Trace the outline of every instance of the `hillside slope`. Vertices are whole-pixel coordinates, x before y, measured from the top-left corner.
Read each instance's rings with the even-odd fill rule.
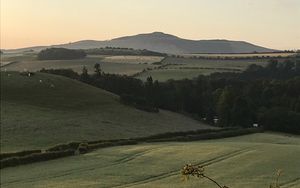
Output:
[[[72,141],[127,138],[149,135],[165,132],[191,130],[205,128],[209,127],[182,115],[162,110],[158,113],[150,113],[138,110],[128,106],[122,105],[119,101],[119,97],[110,93],[74,80],[59,76],[37,73],[32,77],[23,76],[16,72],[1,72],[1,152],[46,147],[50,145]]]
[[[105,41],[89,40],[84,40],[72,43],[58,45],[54,45],[51,47],[60,47],[74,49],[87,49],[105,47],[107,46],[112,47],[120,47],[124,48],[145,49],[163,53],[178,54],[201,53],[242,53],[265,52],[274,52],[275,50],[266,48],[242,41],[216,40],[191,40],[180,38],[176,36],[159,32],[155,32],[153,33],[141,34],[132,36],[122,37],[110,40]],[[13,50],[11,51],[23,51],[32,49],[38,51],[47,47],[42,46],[40,47],[36,47]]]

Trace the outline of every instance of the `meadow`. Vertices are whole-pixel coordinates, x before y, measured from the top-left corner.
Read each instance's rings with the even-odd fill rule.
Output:
[[[1,170],[1,187],[9,188],[12,187],[20,187],[24,188],[29,187],[97,187],[115,188],[120,187],[156,187],[160,188],[193,187],[214,188],[212,183],[204,179],[199,179],[191,177],[189,181],[181,181],[180,169],[187,163],[200,164],[205,167],[205,173],[219,182],[232,188],[268,188],[270,183],[274,181],[276,169],[283,169],[283,174],[279,181],[283,188],[299,188],[300,180],[300,161],[296,159],[300,154],[300,140],[299,136],[295,136],[270,133],[258,133],[250,135],[223,139],[191,142],[174,142],[147,144],[143,144],[131,146],[122,146],[100,149],[87,154],[44,162],[8,168]]]

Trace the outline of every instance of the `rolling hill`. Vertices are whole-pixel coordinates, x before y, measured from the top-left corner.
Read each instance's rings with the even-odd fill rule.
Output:
[[[80,82],[59,76],[40,73],[36,73],[30,77],[21,75],[17,72],[1,72],[1,152],[18,151],[27,149],[43,148],[60,143],[75,141],[127,138],[143,136],[166,132],[193,130],[211,127],[202,124],[197,121],[176,113],[162,110],[158,113],[149,113],[124,105],[119,102],[119,97],[113,94]]]
[[[132,36],[122,37],[110,40],[105,41],[89,40],[85,40],[72,43],[58,45],[48,46],[44,46],[25,48],[13,50],[8,50],[11,52],[18,52],[32,50],[38,51],[45,48],[50,47],[60,47],[74,49],[87,49],[105,47],[107,46],[112,47],[120,47],[124,48],[145,49],[162,53],[177,54],[204,53],[242,53],[265,52],[273,52],[277,50],[275,50],[266,48],[242,41],[216,40],[191,40],[180,38],[176,36],[159,32],[153,32],[155,33],[141,34]]]

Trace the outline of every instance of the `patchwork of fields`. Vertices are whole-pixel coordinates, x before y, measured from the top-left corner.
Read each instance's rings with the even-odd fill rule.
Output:
[[[187,163],[200,164],[205,166],[205,173],[219,182],[233,188],[268,188],[270,183],[274,181],[274,172],[278,169],[282,169],[284,173],[280,180],[282,188],[299,188],[300,182],[300,161],[297,159],[300,154],[300,138],[295,136],[281,135],[266,133],[260,133],[251,135],[217,140],[190,142],[180,142],[148,144],[115,147],[97,150],[92,153],[45,162],[37,163],[16,167],[8,168],[1,170],[2,187],[8,188],[13,187],[63,187],[67,188],[80,187],[108,187],[112,188],[123,187],[158,187],[163,188],[178,187],[195,187],[212,188],[214,185],[203,179],[192,178],[186,182],[181,182],[180,168]]]
[[[29,54],[19,54],[13,55],[9,54],[4,56],[1,58],[2,66],[2,70],[13,71],[21,71],[25,70],[34,71],[38,71],[43,68],[50,69],[72,69],[80,74],[84,65],[90,73],[94,73],[94,64],[99,63],[103,71],[107,73],[121,74],[125,75],[134,76],[145,81],[147,77],[152,76],[154,80],[165,81],[171,79],[177,80],[186,78],[191,79],[201,75],[208,75],[217,72],[240,72],[246,69],[249,65],[254,64],[265,66],[269,59],[239,59],[235,60],[209,59],[203,59],[167,57],[167,58],[155,56],[116,56],[94,55],[89,55],[87,58],[75,60],[46,60],[42,61],[36,60],[35,55]],[[283,54],[283,56],[289,54]]]

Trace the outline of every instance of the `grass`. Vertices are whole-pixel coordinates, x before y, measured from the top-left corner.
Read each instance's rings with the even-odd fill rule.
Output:
[[[33,57],[28,58],[21,56],[15,56],[8,58],[3,58],[1,61],[3,65],[8,63],[12,61],[17,61],[17,62],[4,66],[0,69],[10,71],[21,71],[25,70],[32,71],[38,71],[43,68],[50,69],[58,69],[65,68],[72,69],[77,72],[81,74],[83,66],[87,66],[86,67],[90,73],[93,73],[95,64],[98,63],[100,64],[103,71],[108,73],[131,75],[141,71],[144,69],[156,67],[153,65],[151,63],[162,58],[158,57],[155,58],[147,56],[136,56],[133,58],[129,58],[132,56],[121,56],[122,58],[118,56],[114,56],[114,58],[109,57],[105,56],[95,55],[88,56],[87,58],[74,60],[47,60],[43,61],[37,60]],[[145,64],[145,62],[149,62],[149,64]]]
[[[187,163],[200,164],[204,165],[206,174],[218,181],[232,188],[252,188],[256,187],[261,188],[268,188],[268,186],[273,180],[275,170],[281,168],[284,173],[280,180],[283,188],[297,188],[300,182],[300,172],[299,168],[300,162],[297,157],[300,155],[300,137],[268,133],[260,133],[256,134],[232,138],[205,141],[189,142],[180,143],[176,142],[149,144],[145,144],[130,146],[124,146],[102,149],[87,154],[39,163],[4,169],[1,172],[2,187],[20,187],[24,188],[29,187],[107,187],[155,187],[162,188],[197,187],[210,188],[214,186],[208,180],[192,178],[186,182],[181,181],[180,169]]]
[[[295,53],[282,52],[280,53],[256,53],[234,54],[185,54],[186,57],[194,57],[192,56],[201,57],[244,57],[242,58],[251,57],[280,57],[278,56],[283,57],[293,56]]]
[[[159,62],[164,59],[164,57],[154,56],[126,56],[122,55],[124,56],[111,56],[105,57],[103,61],[105,62],[114,63],[123,63],[140,64],[151,64],[157,62]]]
[[[182,79],[191,79],[196,77],[200,75],[208,75],[217,72],[239,72],[245,70],[248,66],[252,64],[256,64],[264,66],[267,64],[267,60],[213,60],[199,59],[179,58],[169,57],[162,61],[162,64],[166,66],[162,67],[164,68],[154,69],[140,74],[136,77],[145,81],[147,77],[152,76],[154,80],[165,81],[169,79],[179,80]]]
[[[138,137],[173,131],[184,131],[193,130],[210,127],[200,123],[197,121],[179,114],[162,110],[158,113],[150,113],[138,110],[128,106],[122,105],[119,101],[119,97],[103,90],[60,76],[38,73],[31,77],[23,76],[16,72],[1,72],[1,152],[8,152],[43,148],[62,143],[73,141],[112,139]]]

